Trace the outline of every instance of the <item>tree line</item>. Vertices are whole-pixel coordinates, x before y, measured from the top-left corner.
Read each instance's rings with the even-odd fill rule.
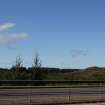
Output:
[[[42,62],[40,58],[38,53],[36,53],[33,59],[32,66],[33,67],[27,67],[29,68],[24,67],[22,58],[19,56],[16,57],[16,59],[15,63],[10,69],[6,68],[0,68],[0,80],[44,80],[49,79],[47,80],[51,79],[55,80],[53,79],[58,79],[58,77],[55,75],[58,74],[68,72],[76,71],[76,68],[75,70],[73,69],[74,70],[70,69],[72,70],[67,69],[51,68],[46,67],[42,67]],[[60,79],[62,78],[63,80],[62,76],[60,77],[59,78]]]
[[[0,80],[105,80],[105,68],[94,67],[90,67],[85,69],[64,69],[56,68],[42,67],[42,63],[38,53],[36,53],[33,59],[32,67],[24,67],[22,58],[20,56],[16,57],[16,59],[15,63],[10,69],[6,68],[0,68]]]

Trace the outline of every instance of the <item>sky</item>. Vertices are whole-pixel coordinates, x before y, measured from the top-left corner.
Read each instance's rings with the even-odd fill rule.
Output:
[[[42,62],[42,66],[46,67],[73,68],[84,68],[92,66],[99,66],[104,67],[105,65],[105,0],[0,0],[0,67],[10,67],[15,64],[16,55],[17,56],[21,56],[24,66],[31,66],[35,53],[38,52],[41,60]]]

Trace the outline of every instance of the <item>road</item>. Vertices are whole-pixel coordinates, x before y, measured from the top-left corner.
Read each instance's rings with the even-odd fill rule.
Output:
[[[12,104],[17,105],[19,104],[20,105],[26,104],[27,105],[31,103],[31,104],[33,103],[37,104],[42,103],[68,103],[83,102],[100,101],[105,101],[105,87],[93,87],[95,88],[91,87],[93,88],[47,88],[31,89],[0,89],[0,105],[14,105]]]

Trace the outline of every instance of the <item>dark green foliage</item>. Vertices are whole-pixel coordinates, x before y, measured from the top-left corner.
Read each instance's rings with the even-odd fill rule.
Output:
[[[67,69],[51,68],[35,67],[34,66],[29,68],[23,67],[19,67],[18,70],[16,66],[11,67],[13,68],[8,69],[4,69],[0,68],[0,80],[105,80],[105,68],[91,69],[86,69],[82,70],[76,69]],[[43,85],[38,83],[37,83],[35,84],[29,84],[32,85]],[[5,85],[11,85],[13,84],[8,84],[8,83]],[[17,83],[13,85],[18,85],[18,83]],[[22,84],[20,85],[25,85],[26,83]],[[6,84],[1,84],[4,85]]]

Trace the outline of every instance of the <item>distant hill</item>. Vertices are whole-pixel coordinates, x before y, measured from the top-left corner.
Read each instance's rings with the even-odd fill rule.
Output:
[[[104,67],[100,68],[102,67],[89,67],[85,69],[60,69],[59,72],[54,72],[53,69],[47,74],[49,75],[46,75],[47,79],[59,79],[74,80],[105,80],[105,68]]]
[[[85,69],[65,69],[55,68],[43,67],[38,70],[40,71],[38,75],[42,77],[40,78],[46,80],[105,80],[105,68],[103,67],[89,67]],[[31,80],[32,78],[33,73],[33,69],[32,67],[28,68],[23,67],[18,70],[20,71],[16,71],[16,69],[15,68],[7,69],[0,68],[0,80],[17,80],[15,79]]]
[[[78,80],[76,79],[81,80],[105,80],[105,68],[97,67],[88,67],[88,68],[76,71],[69,73],[64,73],[65,77],[68,77],[70,79],[76,80],[74,79]]]

